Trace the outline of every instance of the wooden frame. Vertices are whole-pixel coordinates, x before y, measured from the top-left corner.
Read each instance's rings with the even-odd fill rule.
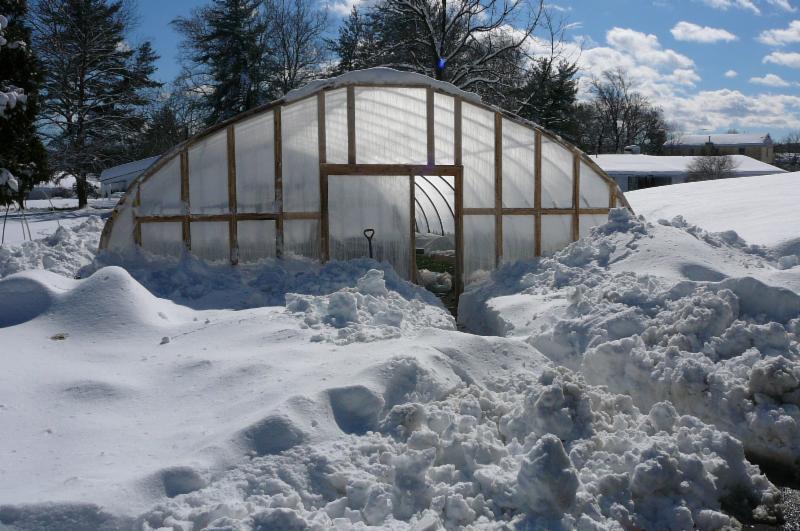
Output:
[[[495,223],[494,265],[499,266],[503,258],[503,216],[521,215],[534,217],[535,255],[542,255],[542,217],[550,215],[572,215],[572,240],[580,236],[580,215],[585,214],[603,214],[618,205],[630,207],[614,181],[603,172],[592,159],[544,129],[505,111],[484,104],[465,94],[460,95],[448,90],[425,83],[338,83],[334,81],[298,98],[279,100],[249,111],[212,127],[181,144],[163,156],[141,176],[132,182],[125,197],[121,200],[103,231],[100,248],[108,248],[114,222],[123,208],[133,207],[133,243],[141,246],[141,223],[181,222],[182,238],[187,250],[191,250],[191,222],[222,221],[229,223],[230,263],[238,264],[238,222],[248,220],[275,220],[276,257],[284,257],[284,220],[318,220],[322,259],[329,256],[328,177],[332,175],[365,175],[452,176],[454,183],[454,205],[444,199],[453,214],[455,222],[457,256],[456,265],[456,289],[459,294],[463,289],[464,271],[464,216],[475,215],[493,216]],[[357,164],[355,111],[357,87],[396,87],[425,89],[426,135],[425,164]],[[320,211],[284,212],[282,146],[282,107],[315,98],[317,108],[320,203]],[[264,112],[273,112],[275,212],[243,213],[238,211],[237,192],[235,124]],[[488,208],[464,208],[463,147],[462,107],[465,103],[494,113],[494,197]],[[223,128],[227,130],[227,150],[228,212],[214,215],[191,214],[188,149]],[[533,208],[503,208],[503,123],[505,119],[534,130],[535,145],[533,174],[534,184]],[[542,208],[542,141],[544,137],[572,153],[572,205],[568,208]],[[140,186],[175,157],[180,157],[180,190],[184,209],[181,215],[155,216],[137,215],[141,203]],[[347,164],[331,164],[327,162],[326,93],[332,90],[344,90],[346,95],[347,137]],[[454,165],[436,165],[435,94],[444,94],[453,97]],[[609,190],[608,206],[600,208],[581,208],[581,167],[583,163],[608,184]],[[412,207],[417,203],[413,178],[410,188]]]
[[[375,164],[334,164],[320,163],[321,229],[321,259],[323,263],[330,260],[330,226],[328,197],[329,177],[334,176],[395,176],[399,177],[408,176],[409,180],[410,218],[410,280],[416,283],[417,275],[416,265],[415,220],[415,207],[417,202],[415,192],[415,176],[450,176],[454,177],[455,194],[457,198],[463,184],[463,167],[454,165],[433,165]],[[454,220],[456,233],[456,286],[464,285],[460,276],[462,269],[457,265],[463,262],[463,236],[459,244],[458,234],[463,232],[462,224],[464,220],[456,215]],[[457,295],[462,292],[457,291]]]

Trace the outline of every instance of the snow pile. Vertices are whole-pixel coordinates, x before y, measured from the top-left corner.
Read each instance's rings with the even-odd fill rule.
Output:
[[[385,529],[494,528],[501,526],[556,529],[718,529],[737,526],[736,521],[720,509],[735,509],[744,515],[774,522],[778,492],[754,466],[746,462],[741,443],[692,417],[678,415],[668,403],[655,404],[648,415],[641,415],[628,398],[589,387],[567,369],[547,369],[537,374],[527,371],[490,380],[485,386],[463,386],[443,400],[395,405],[365,436],[351,436],[317,446],[299,445],[278,456],[256,457],[242,464],[206,488],[168,500],[138,519],[146,530],[177,526],[181,528],[347,529],[374,525]]]
[[[671,219],[680,214],[692,224],[697,225],[708,231],[721,231],[734,230],[750,243],[768,246],[783,254],[777,255],[800,254],[800,218],[797,214],[797,206],[800,202],[800,172],[716,180],[657,187],[626,193],[627,198],[635,212],[654,222],[662,218]]]
[[[80,271],[80,276],[85,277],[104,267],[115,265],[124,267],[140,283],[157,296],[197,309],[225,308],[232,309],[243,309],[267,306],[284,306],[287,293],[326,295],[342,289],[355,286],[358,280],[373,269],[382,271],[387,289],[408,300],[417,300],[439,306],[438,299],[424,288],[406,282],[387,264],[364,258],[345,262],[333,261],[322,264],[303,259],[266,260],[254,265],[211,264],[186,253],[180,260],[155,256],[141,251],[135,254],[122,256],[103,252],[91,265]]]
[[[341,289],[331,294],[319,296],[290,293],[286,295],[286,310],[302,319],[303,325],[320,332],[312,337],[312,341],[326,341],[338,344],[345,344],[358,341],[364,342],[397,337],[425,327],[455,330],[455,320],[445,309],[430,305],[420,300],[407,300],[395,292],[387,289],[383,271],[372,269],[358,279],[355,287]]]
[[[91,216],[76,225],[60,226],[51,234],[43,238],[0,248],[0,278],[29,269],[43,269],[73,278],[80,269],[93,261],[95,256],[104,222],[98,216]]]
[[[470,327],[484,326],[482,331],[521,337],[552,360],[583,373],[588,383],[607,386],[612,392],[629,394],[637,406],[645,410],[662,401],[669,401],[682,414],[693,415],[743,440],[746,450],[762,459],[800,470],[800,280],[800,267],[781,271],[733,233],[715,235],[687,226],[681,218],[670,224],[651,225],[621,209],[611,212],[609,223],[592,230],[591,236],[575,243],[553,256],[530,264],[516,264],[497,271],[489,281],[462,296],[459,317]]]
[[[453,286],[452,276],[446,272],[437,272],[424,269],[417,270],[417,279],[418,283],[433,293],[447,293],[451,291]]]

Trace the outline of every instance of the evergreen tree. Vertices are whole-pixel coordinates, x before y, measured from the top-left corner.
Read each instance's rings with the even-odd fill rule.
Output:
[[[374,34],[372,26],[358,10],[354,5],[350,14],[340,27],[337,39],[328,41],[328,47],[338,58],[338,62],[333,71],[337,75],[350,71],[367,68],[374,66],[375,50]]]
[[[132,27],[132,17],[122,0],[38,0],[33,10],[34,44],[41,61],[44,74],[41,95],[42,110],[40,131],[46,138],[52,167],[57,173],[75,175],[80,208],[87,204],[87,176],[111,165],[126,160],[129,155],[130,138],[140,132],[144,122],[143,112],[148,101],[145,93],[159,85],[152,78],[156,57],[148,41],[134,48],[125,40]]]
[[[578,86],[575,77],[578,70],[577,64],[563,59],[550,57],[535,59],[528,73],[525,85],[519,98],[521,103],[516,111],[519,115],[574,141],[576,134],[575,109]]]
[[[0,87],[4,91],[14,91],[13,99],[17,100],[12,108],[7,100],[2,103],[4,108],[0,113],[0,171],[4,169],[15,177],[17,191],[7,186],[0,188],[0,205],[8,204],[14,197],[21,206],[25,195],[37,183],[46,180],[48,175],[46,152],[36,132],[35,122],[38,111],[38,89],[40,81],[39,66],[35,56],[29,46],[31,33],[26,20],[28,6],[26,0],[0,0],[0,12],[7,20],[7,25],[2,32],[2,39],[7,41],[0,51]]]
[[[206,97],[207,114],[206,121],[211,124],[224,120],[264,102],[267,96],[267,82],[264,61],[267,51],[267,25],[262,8],[262,0],[213,0],[211,5],[195,11],[191,17],[177,19],[172,23],[185,38],[183,46],[191,63],[200,68],[199,75],[201,82],[209,85],[210,89]]]

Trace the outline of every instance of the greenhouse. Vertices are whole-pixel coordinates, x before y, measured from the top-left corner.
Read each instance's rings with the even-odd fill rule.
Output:
[[[123,254],[139,247],[152,254],[180,257],[186,251],[206,261],[248,265],[269,258],[300,257],[324,262],[370,256],[391,264],[401,277],[414,281],[417,275],[418,242],[426,233],[439,235],[437,258],[453,262],[456,291],[503,263],[546,255],[587,234],[590,228],[604,222],[611,207],[628,205],[615,183],[587,156],[554,135],[527,121],[482,103],[478,96],[422,75],[377,67],[311,83],[279,100],[236,116],[175,147],[132,183],[104,229],[100,249]]]

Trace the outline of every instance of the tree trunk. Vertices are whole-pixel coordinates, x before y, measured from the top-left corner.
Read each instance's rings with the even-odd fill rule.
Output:
[[[78,207],[80,209],[85,208],[88,204],[88,188],[86,178],[86,174],[82,175],[76,176],[76,189],[78,197],[79,202]]]

